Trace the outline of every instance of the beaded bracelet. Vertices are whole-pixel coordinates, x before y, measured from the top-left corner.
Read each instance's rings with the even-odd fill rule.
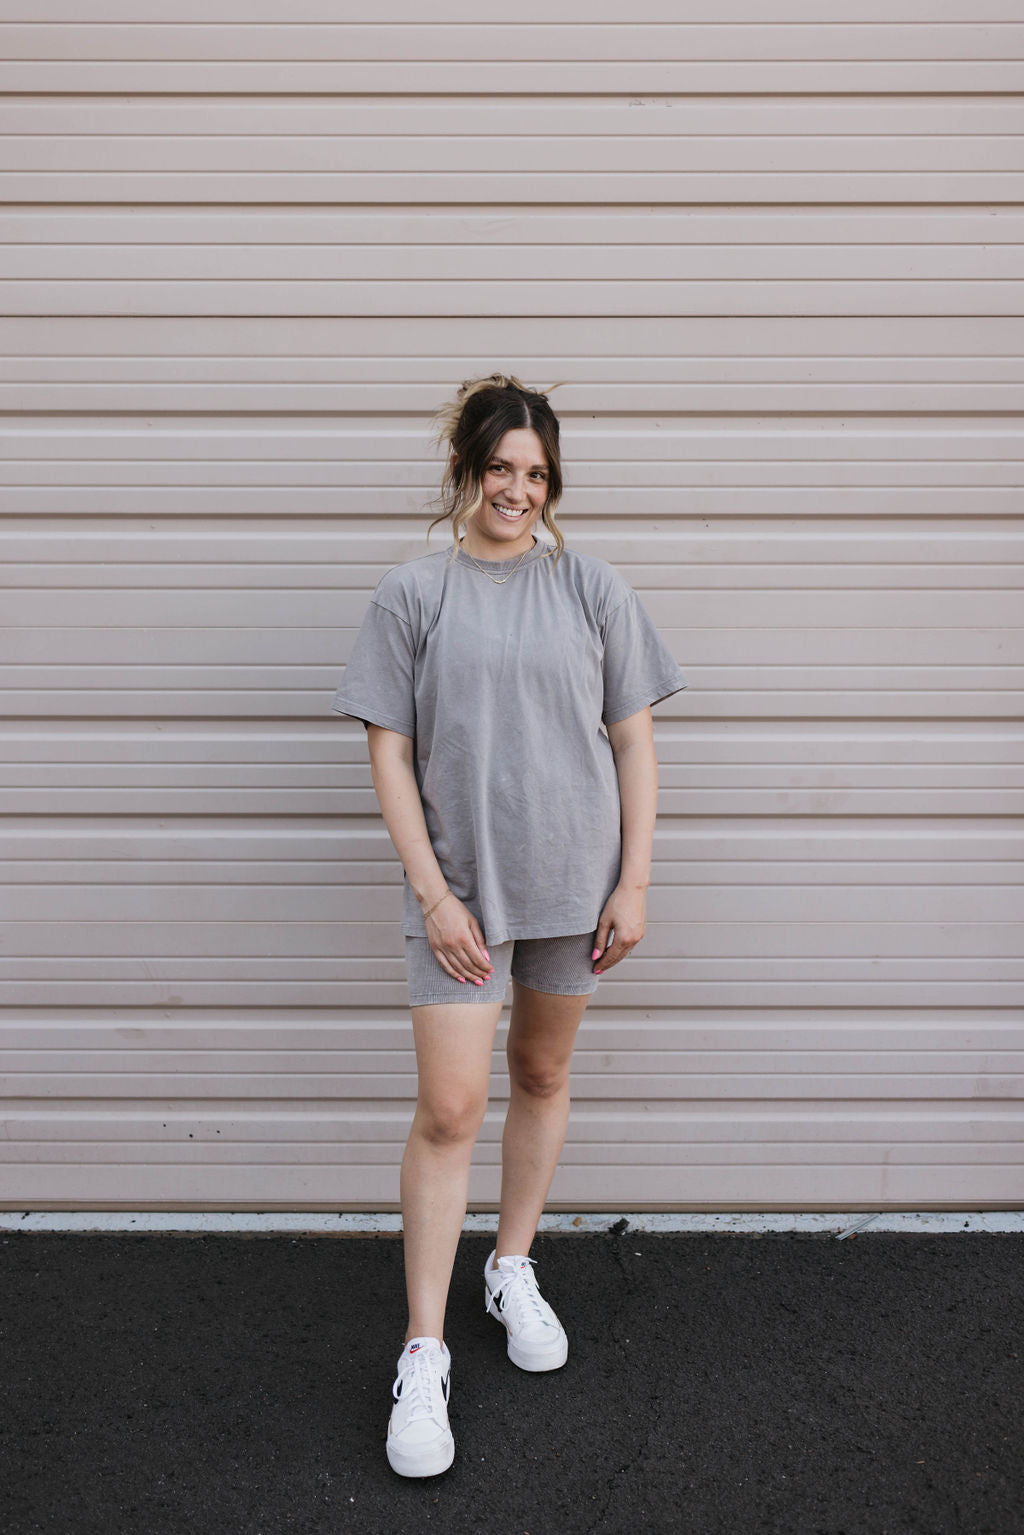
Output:
[[[449,887],[444,893],[432,906],[422,913],[424,920],[432,913],[441,902],[445,899],[447,895],[452,893]]]

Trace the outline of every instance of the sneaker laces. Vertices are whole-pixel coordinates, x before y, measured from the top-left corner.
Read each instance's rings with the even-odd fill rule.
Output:
[[[434,1356],[440,1359],[439,1351],[423,1347],[410,1355],[404,1355],[403,1362],[393,1386],[393,1399],[402,1403],[403,1409],[407,1409],[407,1422],[424,1416],[436,1420],[444,1416],[438,1412],[438,1395],[443,1400]]]
[[[516,1325],[524,1325],[535,1320],[555,1326],[559,1325],[552,1309],[540,1294],[532,1267],[524,1267],[520,1259],[511,1274],[502,1274],[501,1283],[489,1292],[485,1309],[487,1314],[501,1315],[496,1304],[498,1295],[502,1294],[504,1298],[504,1308],[512,1313]],[[535,1267],[537,1261],[527,1257],[526,1263]]]

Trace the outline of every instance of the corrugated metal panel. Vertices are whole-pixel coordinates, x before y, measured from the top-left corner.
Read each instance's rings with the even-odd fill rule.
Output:
[[[627,25],[608,1],[560,10],[528,0],[493,66],[495,38],[470,0],[379,5],[372,25],[350,24],[331,0],[299,0],[283,24],[272,0],[181,0],[171,24],[154,0],[53,0],[2,25],[0,189],[11,200],[0,261],[4,615],[0,850],[7,870],[0,1026],[5,1088],[0,1203],[8,1206],[392,1207],[415,1081],[399,936],[400,873],[372,795],[362,730],[327,709],[369,592],[384,569],[421,551],[440,464],[427,448],[426,417],[460,379],[501,364],[556,392],[569,468],[563,518],[570,543],[611,560],[637,586],[692,683],[656,710],[662,785],[648,938],[589,1006],[576,1056],[574,1121],[550,1202],[566,1207],[809,1208],[1020,1204],[1022,1193],[1020,554],[1021,202],[1018,8],[1001,0],[974,24],[962,4],[874,1],[825,26],[811,0],[790,0],[764,25],[756,0],[687,7],[649,0]],[[503,1062],[470,1185],[475,1204],[495,1204]],[[493,96],[522,95],[526,118],[490,107]]]
[[[954,107],[926,100],[887,108],[870,99],[782,98],[737,104],[731,99],[638,107],[631,98],[579,98],[545,110],[523,94],[520,118],[498,125],[492,101],[459,105],[420,98],[406,115],[386,96],[367,104],[223,101],[201,107],[187,98],[152,104],[130,100],[89,105],[86,133],[81,105],[71,112],[57,103],[11,101],[2,116],[10,139],[0,142],[0,195],[27,203],[143,199],[148,202],[249,203],[331,201],[426,204],[500,202],[504,204],[782,201],[814,204],[839,200],[905,204],[956,201],[1020,201],[1019,103],[961,101]],[[458,290],[459,252],[453,251],[451,281],[439,283],[434,313],[447,313]],[[395,29],[415,55],[417,28]],[[476,274],[470,291],[488,288],[485,274]],[[500,289],[484,312],[503,309]],[[607,312],[598,287],[593,313]],[[424,32],[439,39],[445,30],[428,26]]]

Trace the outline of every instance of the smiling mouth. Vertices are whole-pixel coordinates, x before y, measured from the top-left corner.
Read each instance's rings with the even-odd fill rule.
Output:
[[[507,508],[496,502],[492,504],[498,512],[508,520],[517,520],[527,513],[528,508],[524,508],[517,510]]]

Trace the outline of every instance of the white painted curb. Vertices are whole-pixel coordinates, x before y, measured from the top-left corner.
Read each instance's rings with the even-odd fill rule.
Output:
[[[963,1232],[1024,1233],[1024,1210],[979,1212],[781,1213],[594,1213],[542,1215],[538,1229],[540,1233],[605,1234],[624,1220],[632,1233],[720,1233],[745,1234],[801,1232],[829,1234],[841,1239],[862,1233],[891,1232],[930,1234]],[[272,1234],[342,1235],[351,1236],[401,1233],[400,1214],[288,1212],[154,1212],[24,1211],[0,1213],[0,1232],[52,1231],[61,1232]],[[467,1232],[495,1232],[497,1225],[496,1213],[468,1214],[462,1229]]]

